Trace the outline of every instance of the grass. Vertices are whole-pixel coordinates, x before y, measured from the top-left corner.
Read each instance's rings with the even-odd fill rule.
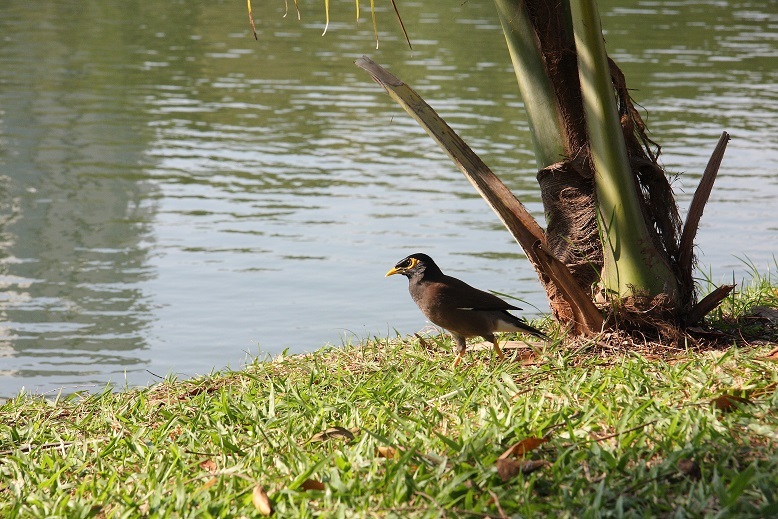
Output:
[[[228,371],[186,381],[166,380],[148,388],[73,395],[54,401],[23,394],[2,404],[0,414],[0,517],[258,517],[263,503],[258,487],[265,489],[277,517],[709,517],[778,517],[778,355],[766,357],[776,345],[774,327],[771,342],[704,350],[615,350],[604,354],[587,345],[574,349],[554,342],[514,362],[498,363],[488,350],[469,353],[459,370],[451,370],[452,344],[441,339],[396,338],[256,362],[239,371]],[[746,318],[746,311],[728,321]]]
[[[739,290],[733,291],[711,315],[709,321],[718,329],[729,331],[735,330],[751,338],[769,339],[774,336],[774,330],[769,325],[770,321],[759,317],[755,318],[753,314],[765,314],[759,309],[768,309],[767,312],[772,314],[773,320],[778,316],[778,290],[772,278],[772,273],[769,269],[766,274],[759,272],[754,264],[745,258],[741,260],[751,275],[749,280],[743,282]],[[710,291],[714,286],[710,276],[706,276],[705,280]],[[778,269],[778,259],[774,259],[774,267]]]

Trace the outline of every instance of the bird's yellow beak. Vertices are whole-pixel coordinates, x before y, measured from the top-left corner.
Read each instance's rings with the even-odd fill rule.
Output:
[[[385,277],[388,277],[402,272],[402,270],[395,267],[396,268],[393,268],[386,273]]]

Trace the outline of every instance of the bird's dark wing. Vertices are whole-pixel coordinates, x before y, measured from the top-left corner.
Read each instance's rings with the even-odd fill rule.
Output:
[[[481,310],[520,310],[522,309],[510,304],[498,297],[488,292],[476,288],[456,278],[445,276],[445,280],[441,285],[442,294],[450,303],[456,303],[458,309]]]

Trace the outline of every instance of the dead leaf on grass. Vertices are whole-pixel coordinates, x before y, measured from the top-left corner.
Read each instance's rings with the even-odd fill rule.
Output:
[[[504,483],[513,478],[520,473],[523,474],[529,474],[545,466],[550,465],[549,461],[543,460],[518,460],[503,458],[497,460],[496,464],[499,477],[500,477]]]
[[[327,488],[325,486],[322,482],[315,480],[311,479],[307,479],[301,484],[300,488],[307,491],[312,490],[316,490],[323,491]]]
[[[218,469],[217,465],[212,459],[208,459],[204,461],[203,461],[199,464],[200,468],[212,474],[216,472]]]
[[[193,385],[189,390],[179,396],[179,400],[182,400],[194,397],[203,394],[207,395],[217,391],[220,389],[218,386],[205,386],[207,385]]]
[[[349,430],[338,426],[334,426],[336,427],[331,427],[324,431],[318,433],[313,436],[310,440],[310,442],[318,442],[333,438],[342,438],[350,441],[355,438],[354,434]]]
[[[257,484],[253,489],[252,494],[252,501],[255,507],[259,512],[261,514],[265,516],[269,516],[273,514],[274,510],[269,497],[261,485]]]
[[[521,459],[519,460],[511,458],[518,457],[523,458],[529,452],[549,441],[549,436],[540,438],[532,437],[525,438],[510,447],[500,455],[496,462],[497,470],[499,476],[504,482],[511,479],[520,473],[524,474],[528,474],[550,464],[547,460],[527,460]]]
[[[710,401],[715,408],[723,412],[730,412],[737,409],[740,405],[749,405],[753,403],[746,398],[724,394]]]
[[[500,455],[499,459],[505,459],[511,456],[520,457],[524,457],[529,452],[549,441],[547,437],[540,438],[528,437],[513,445]]]
[[[397,450],[393,447],[389,446],[378,446],[376,450],[377,456],[383,458],[397,458],[398,454]]]
[[[214,477],[212,477],[197,490],[199,491],[203,491],[213,486],[218,482],[218,478]]]

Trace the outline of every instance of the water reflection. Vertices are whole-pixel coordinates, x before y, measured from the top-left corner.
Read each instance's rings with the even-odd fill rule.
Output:
[[[12,394],[22,386],[42,391],[64,385],[149,382],[151,373],[189,375],[243,362],[247,354],[305,351],[350,337],[414,332],[425,325],[402,284],[384,280],[383,273],[400,258],[419,249],[430,253],[446,270],[475,284],[524,298],[529,315],[547,310],[539,285],[522,254],[470,186],[429,138],[351,62],[365,52],[388,66],[423,94],[503,179],[538,218],[542,218],[528,129],[492,3],[474,0],[453,6],[414,2],[401,6],[415,49],[406,49],[390,8],[380,11],[381,49],[374,52],[372,28],[367,20],[355,29],[350,12],[336,14],[325,39],[316,12],[303,13],[303,22],[282,18],[283,5],[272,7],[258,20],[259,42],[249,37],[243,4],[224,3],[59,2],[48,11],[14,0],[0,5],[0,28],[5,39],[0,49],[0,174],[0,313],[0,395]],[[688,172],[676,182],[684,205],[722,129],[734,136],[699,237],[704,264],[726,279],[743,267],[732,255],[743,252],[763,266],[776,250],[774,222],[763,210],[778,192],[775,175],[778,98],[776,15],[754,5],[650,1],[629,8],[612,1],[602,4],[610,51],[624,69],[671,170]]]
[[[768,209],[778,193],[778,176],[774,173],[778,159],[778,147],[774,138],[778,108],[778,66],[778,13],[766,4],[746,2],[640,2],[638,14],[631,8],[613,5],[603,23],[610,28],[608,38],[611,53],[621,64],[647,113],[653,137],[664,145],[663,161],[669,170],[683,174],[675,185],[682,208],[689,201],[721,130],[726,130],[733,135],[701,226],[698,251],[704,270],[714,269],[714,279],[721,280],[734,270],[742,273],[743,263],[739,258],[750,258],[762,270],[771,265],[778,243]],[[634,40],[644,44],[629,44]]]
[[[155,213],[155,185],[138,179],[137,169],[147,162],[144,139],[151,135],[133,116],[142,108],[131,90],[115,89],[116,82],[129,82],[130,72],[117,64],[130,61],[133,52],[120,41],[122,33],[110,24],[92,24],[89,10],[58,4],[50,13],[18,2],[2,7],[4,46],[2,52],[4,67],[1,128],[4,187],[0,201],[2,212],[2,293],[0,307],[3,323],[3,394],[22,387],[104,384],[108,375],[134,369],[147,363],[144,334],[152,317],[149,297],[139,285],[154,274],[146,261],[153,242],[150,232]],[[40,28],[46,29],[46,37],[42,39]]]

